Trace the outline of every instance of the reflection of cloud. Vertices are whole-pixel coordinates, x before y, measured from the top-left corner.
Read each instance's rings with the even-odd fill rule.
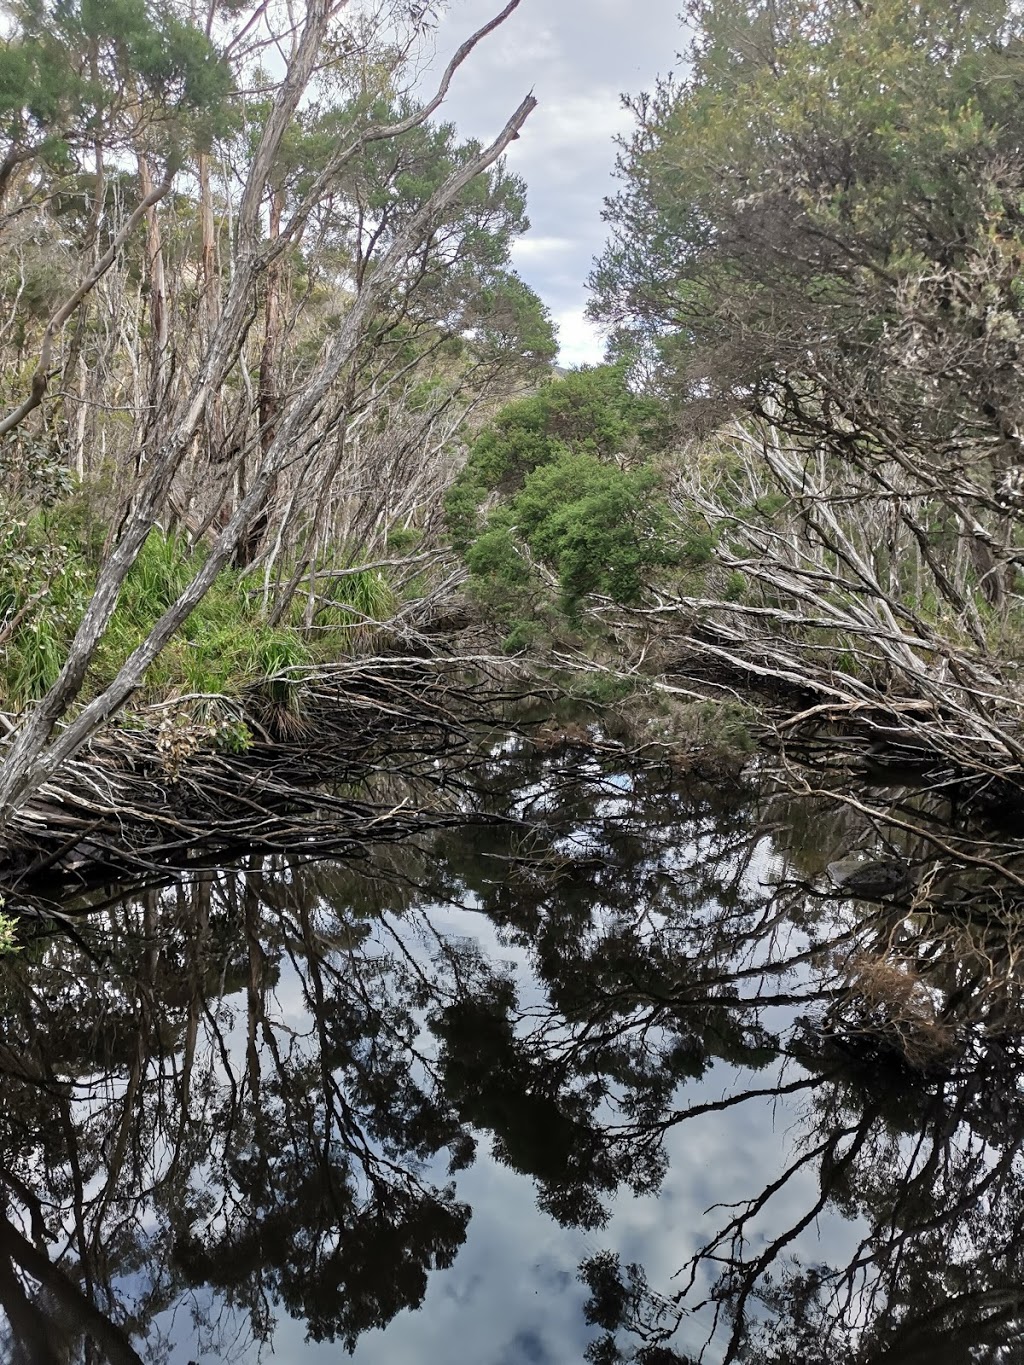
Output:
[[[666,1136],[672,1162],[661,1193],[637,1199],[625,1190],[612,1200],[612,1215],[607,1227],[588,1234],[560,1227],[536,1208],[534,1183],[492,1160],[484,1140],[476,1165],[458,1176],[458,1196],[473,1205],[468,1238],[450,1269],[431,1273],[422,1310],[398,1314],[385,1331],[367,1332],[357,1343],[353,1365],[416,1365],[436,1361],[465,1365],[575,1365],[597,1330],[585,1325],[582,1310],[587,1293],[575,1275],[580,1261],[604,1247],[618,1251],[622,1265],[635,1261],[645,1266],[653,1291],[670,1296],[681,1287],[675,1273],[729,1214],[709,1206],[754,1196],[793,1159],[799,1102],[771,1096],[682,1124]],[[780,1192],[751,1225],[752,1246],[791,1225],[819,1194],[814,1162]],[[789,1248],[808,1260],[844,1264],[864,1229],[827,1212]],[[339,1357],[337,1345],[303,1343],[303,1325],[281,1315],[273,1346],[275,1360],[294,1365],[335,1365]],[[711,1099],[752,1078],[719,1062],[702,1081],[689,1082],[675,1096],[677,1104]],[[709,1313],[686,1317],[674,1343],[677,1350],[699,1352],[710,1325]],[[706,1267],[698,1286],[711,1287]],[[245,1365],[257,1365],[254,1351],[246,1356]],[[486,937],[491,926],[479,920]]]
[[[537,1208],[535,1183],[492,1158],[490,1138],[483,1134],[476,1163],[455,1177],[457,1197],[473,1207],[467,1238],[450,1269],[431,1272],[422,1309],[399,1314],[384,1331],[369,1331],[357,1342],[354,1365],[419,1365],[435,1361],[463,1365],[575,1365],[595,1332],[584,1323],[582,1309],[587,1295],[576,1274],[579,1261],[605,1247],[617,1251],[624,1266],[635,1260],[645,1267],[653,1291],[670,1296],[682,1286],[675,1273],[731,1214],[724,1206],[756,1196],[798,1153],[805,1120],[814,1118],[806,1100],[768,1094],[734,1108],[704,1114],[667,1131],[666,1140],[671,1163],[660,1192],[637,1199],[624,1189],[612,1201],[609,1225],[589,1234],[559,1226]],[[492,920],[449,905],[437,908],[430,920],[441,935],[475,940],[487,959],[506,962],[517,980],[521,1005],[531,1009],[545,994],[532,977],[530,948],[506,944]],[[812,1162],[776,1193],[750,1224],[748,1251],[793,1225],[818,1197],[817,1163]],[[811,1261],[844,1265],[866,1229],[828,1209],[787,1249]],[[673,1106],[712,1102],[747,1086],[770,1089],[778,1073],[773,1067],[756,1075],[717,1061],[702,1078],[678,1087]],[[278,1309],[279,1327],[273,1339],[272,1359],[289,1365],[337,1365],[339,1346],[304,1342],[305,1328]],[[295,971],[285,967],[272,1009],[294,1019],[297,1037],[303,1036],[309,1023]],[[169,1365],[200,1358],[199,1340],[189,1334],[186,1312],[177,1309],[169,1332],[174,1343]],[[710,1326],[707,1312],[686,1318],[674,1345],[696,1354]],[[245,1056],[244,995],[230,997],[237,1025],[225,1033],[238,1065]],[[410,953],[418,956],[415,925],[398,921],[393,927]],[[422,1178],[445,1183],[444,1162],[425,1163]],[[259,1365],[259,1352],[240,1346],[239,1365]],[[710,1290],[713,1266],[704,1266],[697,1283],[698,1294]],[[754,883],[764,874],[760,860],[747,871]],[[689,862],[697,855],[697,844],[678,849]],[[197,1291],[197,1306],[207,1307],[206,1290]]]
[[[660,1192],[641,1198],[618,1195],[611,1220],[595,1237],[605,1246],[618,1252],[623,1266],[634,1260],[644,1267],[653,1291],[670,1296],[681,1288],[679,1270],[736,1211],[728,1207],[756,1196],[795,1159],[795,1146],[800,1139],[802,1101],[770,1095],[724,1111],[707,1113],[668,1131],[665,1142],[671,1164]],[[748,1224],[748,1253],[794,1225],[816,1201],[820,1193],[817,1163],[811,1163],[795,1174]],[[846,1264],[867,1226],[845,1220],[828,1209],[786,1249],[808,1263]],[[687,1082],[673,1099],[680,1109],[691,1103],[704,1103],[755,1084],[753,1076],[719,1061],[699,1080]],[[711,1311],[685,1317],[673,1344],[677,1350],[699,1354],[711,1325]],[[719,1267],[705,1263],[699,1272],[697,1288],[709,1292]],[[764,1072],[755,1086],[769,1089],[778,1072]]]
[[[431,1272],[422,1310],[400,1313],[384,1331],[369,1331],[358,1340],[353,1365],[420,1365],[442,1360],[449,1365],[570,1365],[581,1360],[592,1331],[583,1321],[582,1307],[587,1292],[576,1279],[576,1268],[591,1248],[581,1232],[561,1228],[536,1208],[534,1184],[485,1155],[489,1144],[484,1141],[478,1163],[458,1176],[458,1196],[473,1205],[467,1240],[450,1269]],[[304,1325],[281,1314],[273,1342],[273,1359],[287,1365],[335,1365],[339,1358],[338,1345],[304,1343]],[[257,1365],[255,1352],[248,1354],[244,1365]]]
[[[468,1305],[485,1282],[483,1275],[477,1273],[467,1275],[461,1278],[444,1277],[441,1284],[441,1293],[442,1297],[453,1300],[461,1306]]]
[[[538,1333],[533,1329],[518,1331],[511,1343],[500,1352],[498,1359],[500,1365],[546,1365],[552,1359]]]
[[[545,1289],[554,1294],[564,1294],[574,1282],[573,1277],[564,1270],[547,1268],[548,1274],[545,1267],[540,1266],[536,1267],[544,1281]]]

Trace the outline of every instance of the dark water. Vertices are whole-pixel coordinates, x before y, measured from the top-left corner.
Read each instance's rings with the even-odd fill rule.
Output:
[[[3,1102],[0,1114],[0,1298],[6,1314],[0,1358],[12,1361],[335,1361],[351,1351],[358,1365],[541,1365],[637,1358],[643,1361],[862,1362],[1022,1360],[1024,1185],[1021,1180],[1020,983],[1012,881],[981,914],[979,897],[994,874],[974,864],[958,882],[922,852],[918,888],[872,902],[843,899],[822,880],[826,863],[880,833],[857,806],[782,798],[767,781],[739,792],[572,750],[541,754],[511,744],[494,750],[480,799],[508,820],[422,836],[342,865],[253,856],[235,867],[66,904],[64,921],[38,924],[17,956],[1,960]]]

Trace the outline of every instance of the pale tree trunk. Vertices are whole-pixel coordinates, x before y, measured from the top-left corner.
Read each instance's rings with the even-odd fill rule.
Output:
[[[328,0],[309,0],[303,31],[265,127],[241,197],[237,228],[238,263],[214,333],[182,413],[175,426],[150,445],[147,476],[124,522],[120,537],[98,575],[96,587],[57,681],[20,727],[0,768],[0,826],[125,703],[142,681],[146,669],[206,593],[219,572],[230,559],[282,468],[296,459],[316,436],[313,428],[332,392],[357,353],[377,308],[402,277],[411,256],[428,236],[436,220],[469,182],[496,161],[519,132],[537,102],[532,96],[525,99],[495,141],[454,173],[410,219],[361,290],[334,337],[318,371],[286,406],[243,498],[215,540],[197,575],[108,684],[51,742],[52,732],[78,695],[97,646],[109,622],[125,578],[146,539],[181,462],[191,448],[212,399],[236,361],[251,324],[253,292],[257,278],[299,232],[313,209],[312,202],[301,205],[276,243],[260,244],[260,210],[282,140],[317,64],[336,5]],[[409,120],[363,131],[331,161],[336,168],[348,164],[368,141],[398,135],[428,118],[448,89],[454,71],[480,41],[517,7],[519,0],[509,0],[502,13],[461,46],[443,76],[438,94]]]
[[[209,157],[206,153],[198,157],[199,171],[202,292],[202,343],[208,346],[216,330],[220,314],[220,281],[218,271],[215,223]],[[206,419],[206,455],[208,465],[221,459],[224,443],[224,422],[222,397],[218,391],[212,395]]]
[[[87,421],[88,376],[84,355],[88,313],[85,305],[80,309],[65,368],[64,386],[67,393],[74,393],[72,419],[68,424],[73,437],[68,463],[80,479],[84,478],[86,469],[85,444]],[[91,220],[82,243],[82,253],[92,255],[95,269],[98,233],[104,207],[105,191],[105,166],[102,146],[97,142],[94,152],[96,182],[94,189]],[[154,187],[151,182],[144,194],[153,192]]]
[[[122,247],[146,213],[169,192],[171,185],[169,179],[152,190],[151,194],[140,202],[115,236],[106,252],[84,275],[71,295],[51,316],[44,331],[35,370],[30,381],[30,392],[22,402],[0,419],[0,436],[5,435],[22,423],[29,414],[41,405],[48,389],[51,373],[54,340],[71,317],[114,263]]]
[[[168,353],[169,335],[168,297],[162,231],[155,201],[146,211],[146,263],[149,286],[149,311],[151,330],[150,382],[150,402],[154,412],[162,399],[163,376]],[[138,173],[143,199],[148,202],[153,192],[153,179],[146,156],[141,151],[137,157]]]
[[[264,331],[257,396],[260,459],[265,461],[272,447],[277,431],[280,406],[279,384],[280,380],[283,270],[282,259],[278,254],[268,267],[265,284]],[[265,504],[259,508],[239,545],[235,558],[238,565],[243,567],[251,564],[257,555],[269,522],[269,504],[274,495],[276,480],[272,480]],[[280,237],[284,195],[278,187],[271,191],[268,240],[273,249]],[[247,484],[244,451],[240,458],[239,486],[243,495]]]

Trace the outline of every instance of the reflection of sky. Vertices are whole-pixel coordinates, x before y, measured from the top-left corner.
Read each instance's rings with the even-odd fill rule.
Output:
[[[358,1343],[354,1358],[358,1365],[420,1365],[424,1362],[445,1362],[449,1365],[527,1365],[580,1360],[589,1335],[580,1312],[586,1293],[576,1280],[576,1267],[587,1249],[583,1234],[563,1230],[536,1209],[526,1180],[490,1159],[483,1144],[476,1164],[458,1177],[458,1194],[474,1207],[466,1242],[450,1270],[432,1274],[422,1309],[398,1315],[384,1331],[368,1333]],[[302,1324],[282,1322],[274,1342],[274,1359],[321,1361],[338,1358],[338,1346],[304,1346]]]
[[[576,1277],[580,1260],[605,1248],[617,1251],[623,1264],[641,1263],[654,1290],[670,1296],[679,1286],[678,1268],[716,1232],[728,1214],[710,1207],[751,1198],[782,1171],[800,1133],[800,1100],[767,1096],[722,1112],[689,1119],[667,1135],[670,1168],[658,1196],[636,1197],[626,1191],[613,1198],[608,1226],[592,1233],[563,1229],[537,1208],[532,1181],[493,1160],[489,1135],[481,1135],[475,1164],[455,1177],[456,1195],[473,1209],[466,1241],[450,1270],[432,1272],[421,1309],[400,1313],[385,1329],[364,1334],[355,1348],[355,1365],[410,1365],[436,1361],[452,1365],[543,1365],[580,1360],[595,1331],[584,1323],[582,1308],[588,1293]],[[432,906],[428,924],[443,940],[469,940],[491,964],[501,964],[515,976],[521,1006],[529,1010],[542,1003],[543,989],[532,973],[529,950],[507,942],[487,916],[459,906]],[[818,1198],[817,1168],[814,1162],[790,1181],[748,1225],[748,1250],[757,1251],[779,1228],[791,1226]],[[855,1227],[831,1215],[808,1228],[787,1250],[807,1260],[843,1264],[855,1244]],[[740,1087],[769,1088],[778,1070],[751,1075],[719,1062],[700,1080],[682,1086],[675,1100],[680,1107],[723,1097]],[[306,1343],[304,1325],[279,1312],[277,1331],[263,1354],[277,1361],[320,1362],[339,1358],[339,1345]],[[302,1034],[310,1021],[300,979],[286,960],[270,1006],[275,1016]],[[422,959],[431,947],[419,917],[389,918],[376,927],[363,952],[387,951],[392,933]],[[191,1338],[180,1310],[172,1326],[161,1324],[176,1344],[171,1365],[202,1359],[202,1345]],[[708,1311],[685,1319],[673,1344],[696,1354],[709,1334]],[[745,870],[749,885],[764,883],[777,862],[767,840]],[[231,1048],[244,1054],[245,998],[240,996],[227,1035]],[[671,865],[680,869],[700,855],[699,843],[673,849]],[[447,1177],[440,1162],[422,1173],[444,1184]],[[253,1343],[238,1358],[254,1362],[261,1352]]]
[[[538,1209],[533,1181],[494,1161],[489,1133],[480,1134],[475,1165],[454,1177],[456,1196],[473,1208],[466,1241],[450,1270],[431,1273],[422,1308],[398,1315],[385,1329],[362,1336],[354,1353],[357,1365],[444,1361],[453,1365],[531,1365],[535,1362],[579,1362],[592,1332],[582,1318],[587,1293],[576,1276],[580,1260],[606,1248],[642,1265],[656,1294],[671,1295],[684,1286],[677,1272],[731,1217],[725,1206],[754,1198],[805,1148],[807,1096],[758,1096],[726,1111],[686,1119],[667,1134],[669,1169],[658,1195],[639,1198],[625,1190],[611,1200],[609,1225],[593,1233],[561,1228]],[[683,933],[666,912],[673,886],[696,887],[708,918],[735,915],[754,936],[741,958],[751,974],[740,987],[746,997],[777,990],[777,980],[761,977],[766,962],[805,948],[808,936],[854,921],[853,906],[836,902],[818,908],[807,929],[787,926],[773,883],[788,867],[775,842],[742,824],[736,843],[706,806],[648,804],[631,801],[629,774],[601,773],[588,801],[566,801],[578,820],[558,849],[595,867],[605,843],[608,856],[587,903],[594,940],[626,923],[671,952],[705,954],[703,932]],[[445,992],[453,968],[441,949],[454,944],[514,977],[520,1006],[519,1030],[554,1046],[570,1034],[571,1023],[545,1013],[546,989],[533,970],[533,949],[478,911],[475,897],[424,907],[396,874],[395,913],[373,916],[380,894],[364,899],[349,877],[324,867],[316,875],[323,902],[309,914],[313,933],[336,947],[344,978],[363,967],[373,991],[375,959],[408,954]],[[157,1337],[171,1343],[170,1365],[203,1360],[256,1362],[262,1353],[250,1339],[247,1319],[202,1289],[162,1315],[142,1354],[155,1361]],[[285,955],[265,1005],[287,1052],[314,1059],[318,1045],[300,972],[302,951],[296,931],[289,941],[300,969]],[[818,1202],[818,1160],[799,1171],[746,1226],[746,1254],[754,1256]],[[713,1103],[749,1089],[768,1089],[780,1079],[777,1065],[752,1074],[718,1061],[699,1079],[678,1087],[674,1107]],[[846,1264],[864,1229],[827,1212],[785,1248],[804,1263]],[[245,1071],[247,995],[238,991],[208,1002],[237,1077]],[[278,1313],[278,1331],[261,1358],[306,1363],[339,1359],[338,1344],[306,1344],[304,1325]],[[470,832],[461,848],[455,844],[447,871],[457,881],[463,852],[466,882],[485,876],[503,877],[502,845]],[[126,1088],[115,1067],[109,1079],[79,1075],[75,1121],[91,1117],[103,1132],[101,1103],[116,1113]],[[559,807],[553,789],[576,773],[597,776],[593,764],[550,763],[541,780],[532,766],[508,799],[520,799],[529,784],[538,808]],[[684,1319],[673,1345],[696,1356],[709,1331],[707,1310]],[[629,886],[638,888],[636,905],[599,889],[611,885],[624,850],[632,860]],[[157,1124],[146,1155],[156,1176],[167,1167],[167,1129]],[[145,1294],[150,1266],[116,1283],[124,1303]],[[597,1114],[612,1123],[622,1123],[614,1086]],[[421,1054],[432,1052],[424,1011],[413,1015]],[[424,1183],[449,1183],[441,1160],[420,1170]],[[791,1024],[800,1005],[772,1006],[771,1023]],[[806,960],[794,969],[787,984],[809,984],[816,970]],[[123,908],[141,939],[150,933],[136,903]],[[950,1260],[971,1258],[970,1244],[949,1241]],[[195,1322],[215,1321],[216,1338],[199,1339]],[[757,936],[761,908],[781,922]],[[196,1065],[218,1071],[219,1055],[213,1047]],[[615,843],[616,833],[646,832],[653,839]],[[695,1298],[710,1287],[710,1267],[700,1269]],[[273,915],[267,921],[271,949],[281,946]],[[157,1229],[145,1200],[139,1206],[142,1225]],[[782,1077],[788,1084],[803,1075],[792,1061]],[[114,980],[108,987],[115,1016],[120,995]],[[743,893],[732,903],[725,892],[734,880]],[[646,1041],[656,1047],[661,1035],[653,1025]],[[89,1192],[99,1189],[99,1173],[90,1178]],[[345,949],[358,943],[351,964]],[[309,883],[299,901],[308,907]],[[644,815],[658,824],[645,830]]]
[[[587,1293],[576,1277],[580,1260],[605,1247],[617,1250],[623,1263],[643,1263],[653,1288],[671,1294],[679,1267],[717,1227],[722,1211],[706,1214],[710,1205],[750,1197],[782,1169],[798,1117],[794,1105],[767,1098],[688,1122],[669,1136],[670,1169],[659,1196],[640,1198],[619,1194],[607,1228],[591,1233],[563,1229],[537,1209],[530,1181],[492,1160],[486,1139],[481,1143],[475,1165],[457,1177],[457,1192],[473,1209],[467,1239],[450,1270],[433,1272],[420,1310],[400,1313],[385,1330],[364,1334],[354,1353],[355,1365],[415,1365],[442,1361],[449,1365],[551,1365],[580,1361],[593,1331],[584,1324],[582,1308]],[[814,1165],[795,1178],[751,1225],[751,1248],[801,1215],[818,1197]],[[789,1250],[806,1258],[842,1264],[855,1242],[853,1227],[828,1216],[809,1229]],[[268,1357],[284,1362],[325,1362],[340,1357],[337,1344],[304,1342],[305,1326],[281,1313]],[[679,1349],[697,1351],[703,1343],[710,1319],[704,1314],[684,1322],[675,1340]],[[179,1313],[172,1365],[199,1357]],[[717,1067],[701,1085],[705,1097],[727,1092],[736,1077]],[[256,1360],[255,1346],[242,1359]]]
[[[667,1134],[669,1170],[657,1196],[635,1197],[627,1189],[611,1200],[609,1225],[591,1234],[561,1227],[538,1209],[533,1181],[494,1161],[489,1134],[479,1135],[476,1162],[455,1177],[456,1197],[473,1208],[466,1241],[450,1270],[431,1273],[423,1306],[360,1338],[355,1353],[357,1365],[443,1360],[454,1365],[530,1365],[534,1362],[579,1361],[593,1332],[582,1319],[587,1292],[576,1277],[580,1260],[606,1248],[644,1266],[653,1290],[669,1296],[683,1286],[676,1272],[730,1217],[720,1206],[754,1197],[783,1171],[801,1139],[800,1098],[768,1096],[684,1122]],[[653,831],[650,811],[631,797],[632,776],[581,758],[572,760],[571,779],[589,778],[591,801],[582,803],[576,827],[552,845],[565,857],[591,859],[608,845],[609,830],[653,836],[629,847],[636,886],[651,886],[634,909],[654,938],[678,933],[665,915],[660,889],[673,883],[701,885],[708,914],[717,912],[720,888],[738,880],[746,907],[772,901],[771,884],[785,866],[771,838],[760,838],[723,853],[713,814],[659,804]],[[442,943],[468,945],[515,978],[523,1033],[535,1026],[547,995],[533,970],[532,951],[477,910],[475,896],[466,892],[464,901],[372,919],[354,910],[369,935],[357,951],[363,961],[394,952],[396,944],[426,968]],[[204,1359],[255,1361],[260,1355],[241,1313],[231,1314],[204,1289],[160,1318],[157,1332],[172,1343],[171,1365]],[[300,974],[286,955],[265,1008],[297,1054],[315,1055],[317,1042]],[[747,1226],[747,1252],[756,1254],[779,1229],[792,1226],[818,1199],[817,1164],[812,1162],[789,1182]],[[676,1107],[712,1102],[744,1088],[768,1089],[778,1069],[752,1075],[718,1062],[701,1078],[678,1088]],[[827,1215],[786,1248],[805,1262],[844,1263],[855,1244],[856,1227]],[[310,1362],[338,1359],[338,1344],[306,1344],[304,1325],[279,1312],[278,1328],[264,1358]],[[245,1070],[247,1011],[244,991],[210,1002],[237,1075]],[[530,804],[533,815],[559,808],[568,771],[554,762],[516,787],[510,800]],[[685,1318],[674,1344],[696,1355],[706,1338],[710,1321],[706,1312]],[[787,949],[771,934],[746,949],[743,965],[756,970]],[[331,935],[350,917],[350,902],[339,900],[335,910],[325,902],[313,919]],[[612,928],[622,909],[596,900],[588,907],[595,934]],[[197,1319],[217,1320],[217,1341],[198,1340],[191,1310]],[[424,1182],[448,1183],[443,1160],[422,1169]],[[545,1042],[555,1043],[570,1031],[556,1020],[544,1028]],[[418,1048],[429,1054],[432,1042],[420,1012]],[[790,929],[789,951],[805,947],[802,930]],[[753,975],[741,993],[756,995],[761,977]],[[505,863],[496,856],[493,876],[501,879]],[[705,1265],[697,1290],[711,1287]],[[775,1011],[791,1023],[795,1006]],[[133,1283],[124,1279],[118,1287],[130,1297]],[[154,1169],[162,1166],[162,1152],[152,1151]],[[652,1028],[647,1041],[656,1045],[660,1031]],[[808,979],[810,968],[802,967],[795,980]],[[511,752],[499,744],[495,759]],[[608,1103],[608,1120],[620,1120]],[[694,951],[683,935],[682,952]]]

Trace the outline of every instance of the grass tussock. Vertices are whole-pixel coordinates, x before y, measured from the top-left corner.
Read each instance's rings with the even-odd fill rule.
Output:
[[[855,955],[848,964],[847,987],[851,1002],[864,1022],[865,1029],[882,1040],[915,1068],[926,1069],[947,1057],[956,1044],[955,1032],[949,1021],[941,1017],[938,996],[921,978],[910,963],[892,954],[866,952]]]
[[[263,596],[243,573],[224,570],[176,635],[149,668],[138,700],[144,704],[187,698],[192,720],[226,734],[237,722],[241,709],[252,704],[278,728],[293,730],[301,723],[301,699],[295,671],[361,648],[399,605],[395,589],[379,571],[329,576],[311,623],[300,595],[282,622],[271,627],[264,616]],[[0,582],[0,709],[16,713],[44,695],[57,678],[94,585],[104,545],[81,500],[71,499],[67,504],[10,521],[0,544],[0,559],[11,568]],[[84,702],[102,690],[160,617],[185,589],[202,563],[203,550],[191,547],[186,540],[154,528],[127,577],[115,611],[88,674],[81,698]]]
[[[389,580],[380,570],[370,569],[347,571],[328,563],[321,569],[315,580],[317,590],[310,624],[312,633],[319,636],[326,634],[348,642],[348,648],[358,647],[372,640],[379,622],[392,618],[400,606],[398,595]]]

